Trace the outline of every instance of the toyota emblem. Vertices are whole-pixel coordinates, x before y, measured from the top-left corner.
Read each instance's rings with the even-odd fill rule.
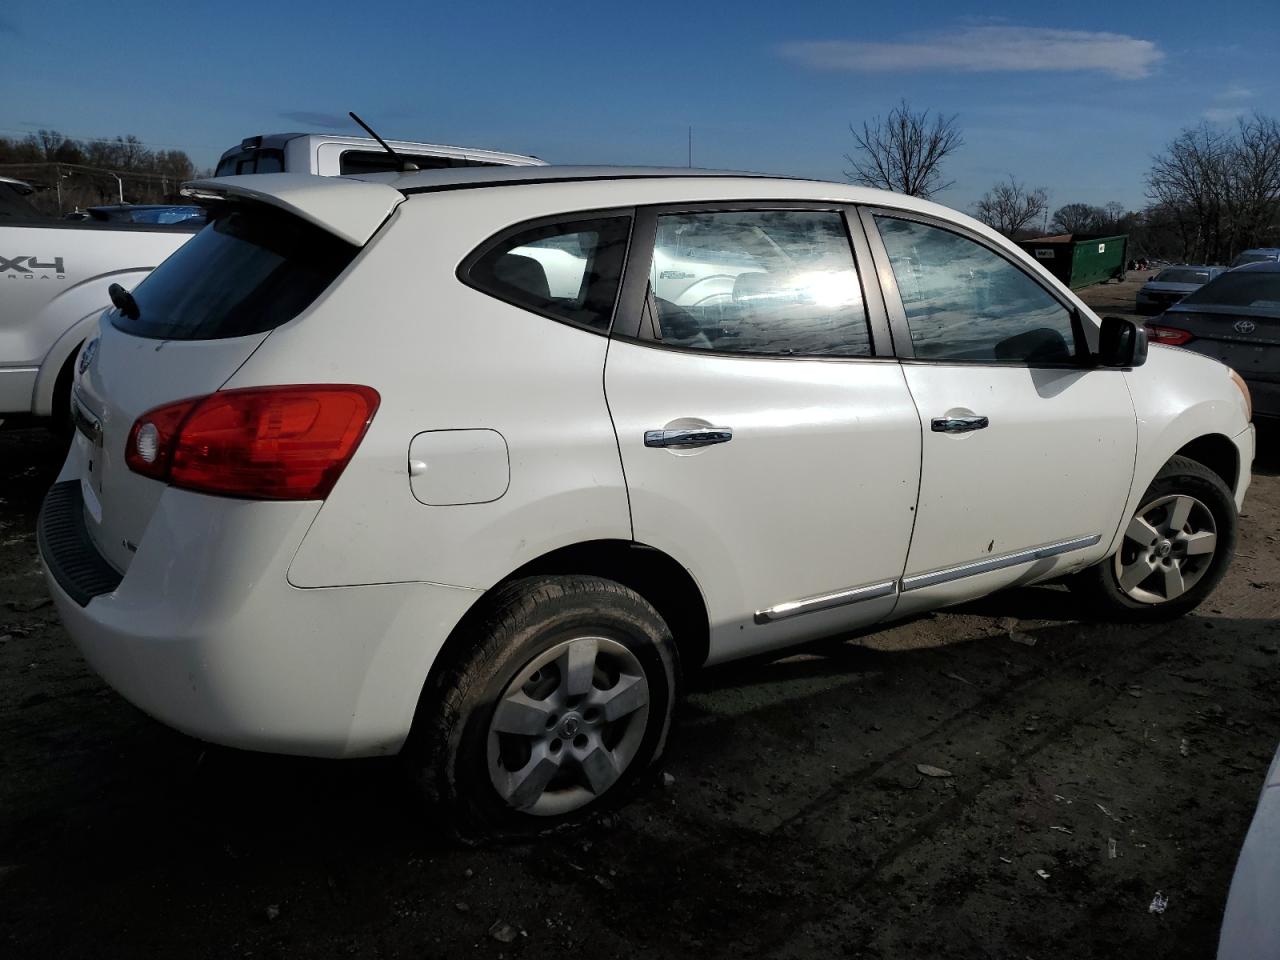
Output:
[[[1248,320],[1240,320],[1235,322],[1234,328],[1238,333],[1245,334],[1250,334],[1254,332],[1256,328],[1255,322]]]
[[[83,375],[92,362],[96,353],[98,346],[99,340],[96,338],[86,343],[81,352],[78,361],[77,368],[80,375]]]

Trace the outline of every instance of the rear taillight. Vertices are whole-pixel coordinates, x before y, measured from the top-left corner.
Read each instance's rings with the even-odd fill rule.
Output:
[[[1181,329],[1152,324],[1147,325],[1150,341],[1170,345],[1182,345],[1194,339],[1194,334]]]
[[[357,385],[299,385],[220,391],[204,397],[188,399],[151,410],[134,423],[127,442],[126,463],[133,471],[183,488],[206,493],[254,499],[297,500],[322,499],[328,495],[359,444],[379,404],[379,394],[371,388]]]

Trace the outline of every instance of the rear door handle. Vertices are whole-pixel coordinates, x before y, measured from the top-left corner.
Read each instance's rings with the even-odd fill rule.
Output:
[[[989,424],[987,416],[966,416],[964,417],[949,417],[934,418],[931,422],[932,432],[964,433],[986,428]]]
[[[708,427],[704,428],[651,430],[644,433],[644,443],[646,447],[699,447],[729,442],[733,437],[732,429],[727,427]]]

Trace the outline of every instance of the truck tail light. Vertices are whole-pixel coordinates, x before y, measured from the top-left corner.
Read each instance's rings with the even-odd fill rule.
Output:
[[[247,499],[288,500],[323,499],[328,495],[360,443],[381,401],[377,391],[365,386],[320,384],[227,390],[158,407],[139,417],[130,430],[125,459],[132,471],[188,490]]]
[[[1194,335],[1187,331],[1181,329],[1152,324],[1147,324],[1150,339],[1155,342],[1175,346],[1182,345],[1194,339]]]

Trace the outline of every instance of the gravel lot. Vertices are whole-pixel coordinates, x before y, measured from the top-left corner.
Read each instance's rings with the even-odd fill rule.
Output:
[[[1280,434],[1263,434],[1236,562],[1226,581],[1197,614],[1168,626],[1139,629],[1078,621],[1068,593],[1053,587],[1028,588],[775,662],[753,662],[705,673],[684,704],[666,769],[672,779],[606,823],[540,844],[469,850],[446,846],[413,806],[390,761],[322,762],[246,754],[203,745],[161,727],[125,703],[89,672],[59,627],[37,567],[33,528],[39,501],[62,456],[47,434],[32,430],[0,435],[0,957],[525,957],[681,955],[704,957],[1211,957],[1234,860],[1280,731]],[[1169,901],[1163,915],[1148,911],[1157,891]],[[920,764],[941,768],[951,776],[922,776]]]

